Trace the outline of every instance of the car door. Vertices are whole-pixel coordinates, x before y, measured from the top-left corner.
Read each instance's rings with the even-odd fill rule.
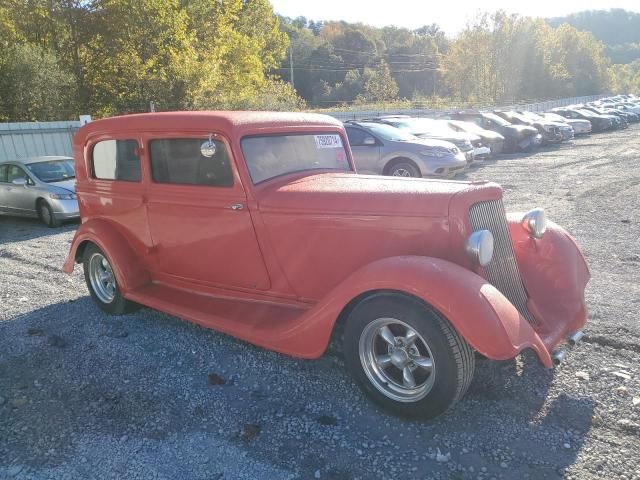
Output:
[[[222,137],[213,135],[209,144],[209,133],[165,137],[151,134],[145,137],[146,149],[152,177],[148,190],[147,216],[154,246],[152,255],[159,273],[190,281],[224,287],[266,290],[270,289],[270,281],[254,229],[245,194],[227,142]]]
[[[6,182],[4,185],[4,201],[6,210],[11,213],[19,215],[35,215],[36,211],[35,205],[36,199],[33,190],[34,183],[30,177],[23,168],[17,165],[8,164]],[[17,179],[21,179],[25,182],[22,186],[11,183]]]
[[[381,144],[377,139],[363,129],[346,126],[346,130],[358,173],[381,174],[380,166]]]

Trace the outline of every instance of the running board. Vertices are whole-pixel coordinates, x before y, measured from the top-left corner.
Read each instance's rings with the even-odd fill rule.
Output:
[[[126,298],[135,302],[235,337],[265,348],[301,358],[317,358],[322,355],[328,342],[328,335],[315,334],[313,322],[308,322],[309,307],[298,306],[243,299],[233,299],[226,297],[220,297],[173,288],[159,283],[151,283],[127,293]]]

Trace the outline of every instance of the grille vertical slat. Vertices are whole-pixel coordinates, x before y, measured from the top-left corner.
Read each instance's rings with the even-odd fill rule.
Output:
[[[506,214],[501,200],[492,200],[474,204],[469,211],[471,225],[474,231],[483,230],[489,230],[494,236],[494,254],[492,260],[485,268],[486,279],[506,296],[529,323],[535,326],[538,322],[529,311],[527,307],[528,295],[522,283],[506,220]]]

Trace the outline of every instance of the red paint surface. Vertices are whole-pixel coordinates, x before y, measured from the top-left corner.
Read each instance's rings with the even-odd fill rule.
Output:
[[[135,115],[98,121],[82,127],[76,136],[74,150],[82,222],[63,270],[72,272],[78,247],[88,240],[100,245],[112,262],[122,292],[127,298],[283,353],[313,359],[324,353],[335,321],[347,304],[360,295],[377,290],[394,290],[413,295],[439,310],[477,351],[492,359],[509,359],[525,348],[534,348],[544,365],[551,366],[550,352],[571,332],[583,327],[586,317],[583,292],[590,275],[579,249],[565,231],[553,224],[541,241],[529,238],[514,217],[509,226],[524,285],[529,293],[531,310],[541,323],[536,332],[502,294],[480,276],[463,251],[470,229],[467,211],[473,203],[502,197],[500,186],[485,182],[472,183],[370,176],[318,171],[286,175],[253,187],[244,163],[239,141],[245,135],[306,132],[339,133],[347,146],[346,136],[340,122],[319,115],[254,112],[193,112]],[[235,181],[233,188],[154,184],[150,174],[147,141],[154,138],[206,137],[212,132],[229,147]],[[99,181],[88,177],[88,153],[96,141],[107,138],[135,138],[141,145],[142,181],[138,183]],[[241,211],[229,210],[230,204],[242,203]]]

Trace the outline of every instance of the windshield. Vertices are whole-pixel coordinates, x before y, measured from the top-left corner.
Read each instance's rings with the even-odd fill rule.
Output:
[[[365,123],[361,124],[374,134],[387,141],[414,141],[418,139],[406,130],[401,129],[402,127],[397,128],[394,126],[376,123]]]
[[[256,184],[274,177],[301,171],[327,169],[347,171],[352,171],[341,136],[337,134],[304,134],[302,135],[282,135],[247,137],[242,140],[241,145],[243,154],[253,182]]]
[[[545,118],[551,121],[560,122],[565,122],[566,120],[565,118],[557,114],[551,113],[546,113],[545,116]]]
[[[451,128],[443,121],[437,121],[433,119],[421,118],[413,118],[409,119],[387,120],[397,127],[407,131],[414,135],[419,135],[429,133],[451,134],[452,132]]]
[[[583,109],[579,109],[578,112],[587,117],[595,117],[595,113],[589,110]]]
[[[452,121],[448,122],[454,127],[459,129],[468,133],[473,133],[484,134],[485,130],[479,126],[474,123],[462,121]]]
[[[510,123],[502,118],[492,113],[488,113],[484,114],[484,117],[491,120],[500,126],[506,126],[510,125]]]
[[[50,183],[62,181],[75,178],[74,164],[72,159],[62,159],[28,164],[26,165],[30,172],[43,182]]]

